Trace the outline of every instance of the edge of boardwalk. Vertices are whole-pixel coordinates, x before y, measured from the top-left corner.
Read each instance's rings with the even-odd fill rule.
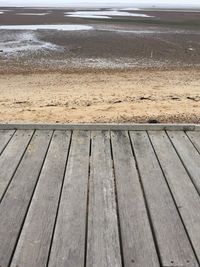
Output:
[[[95,131],[102,130],[113,130],[111,131],[117,130],[136,131],[149,130],[162,131],[160,130],[173,131],[200,131],[200,124],[132,124],[122,123],[118,124],[106,123],[105,124],[97,123],[85,124],[87,123],[69,124],[42,124],[34,123],[36,124],[26,123],[20,123],[16,124],[12,123],[3,123],[1,124],[0,125],[0,130],[55,130],[87,130],[92,131],[97,130]]]

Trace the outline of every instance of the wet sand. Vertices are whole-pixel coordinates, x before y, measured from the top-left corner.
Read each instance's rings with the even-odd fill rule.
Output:
[[[195,68],[200,68],[200,12],[170,12],[142,10],[138,11],[129,11],[130,13],[147,15],[151,17],[118,17],[114,16],[110,19],[94,19],[67,17],[64,14],[73,10],[47,10],[19,9],[9,9],[0,15],[0,25],[32,25],[39,24],[43,25],[50,24],[58,25],[62,24],[73,25],[79,25],[92,27],[92,30],[80,31],[71,31],[41,30],[34,31],[0,30],[0,73],[12,73],[47,71],[69,71],[72,69],[132,69],[147,69],[151,68],[160,69],[175,69],[192,67]],[[31,13],[36,14],[48,14],[39,16],[30,15]]]
[[[13,75],[0,75],[0,122],[41,122],[45,123],[90,122],[147,122],[152,120],[156,120],[163,123],[170,122],[200,123],[200,71],[196,70],[178,71],[135,71],[115,71],[105,72],[99,71],[93,72],[93,71],[78,73],[77,72],[69,74],[60,73]]]

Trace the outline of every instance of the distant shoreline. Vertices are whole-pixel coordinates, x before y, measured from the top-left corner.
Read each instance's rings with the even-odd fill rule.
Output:
[[[113,9],[129,8],[147,10],[164,10],[162,11],[169,10],[171,11],[176,10],[180,10],[184,11],[186,10],[190,11],[191,10],[195,10],[199,9],[200,11],[200,4],[198,5],[189,5],[191,4],[185,5],[160,5],[160,6],[145,4],[147,5],[137,4],[133,5],[127,4],[129,5],[124,4],[118,5],[115,3],[114,5],[112,4],[102,5],[104,4],[88,5],[77,5],[71,4],[59,6],[57,5],[58,6],[41,5],[43,6],[33,5],[7,5],[7,3],[4,5],[0,5],[0,8],[27,8],[46,9],[44,8],[51,9],[69,9],[73,8],[78,9],[96,9],[94,8],[102,9],[106,9],[115,8]]]

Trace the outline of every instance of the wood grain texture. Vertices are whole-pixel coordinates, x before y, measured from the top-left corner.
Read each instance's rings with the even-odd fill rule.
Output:
[[[160,266],[159,263],[149,222],[142,191],[139,180],[128,134],[127,132],[116,131],[111,133],[111,138],[112,142],[114,166],[115,172],[117,193],[119,212],[121,234],[123,253],[125,267],[129,267],[134,266],[134,267],[149,266],[153,267]]]
[[[146,132],[131,132],[130,135],[137,160],[142,182],[148,205],[154,231],[160,253],[161,261],[163,266],[199,266],[195,257],[194,253],[175,205],[161,169],[154,152]]]
[[[7,144],[12,137],[15,131],[13,130],[0,130],[0,155],[5,148]]]
[[[200,154],[200,131],[188,131],[187,134],[189,137],[191,141],[194,145]]]
[[[150,138],[152,142],[161,165],[170,188],[172,192],[185,226],[189,235],[199,261],[200,261],[200,234],[196,234],[200,232],[200,198],[192,182],[180,160],[169,139],[165,132],[149,132]]]
[[[41,172],[27,216],[18,244],[11,266],[14,267],[18,266],[23,267],[31,267],[46,266],[51,242],[60,194],[65,168],[69,145],[71,134],[70,132],[60,131],[55,131]]]
[[[0,267],[138,267],[199,267],[200,240],[199,236],[200,230],[200,197],[197,189],[200,178],[200,134],[196,131],[189,131],[185,133],[185,126],[161,125],[123,125],[109,124],[82,125],[56,125],[59,130],[55,130],[54,125],[39,125],[35,128],[31,124],[31,129],[25,130],[30,125],[20,125],[24,130],[17,130],[9,125],[6,131],[0,129],[0,191],[1,195],[0,202]],[[168,128],[168,132],[158,130]],[[67,129],[73,129],[72,135]],[[42,129],[34,131],[37,127]],[[148,133],[143,129],[149,129]]]
[[[78,267],[84,266],[85,249],[86,221],[87,197],[88,182],[89,160],[90,132],[74,132],[72,136],[72,141],[70,151],[61,199],[58,216],[49,262],[48,267],[64,267],[66,266],[71,267],[75,266]]]
[[[3,152],[0,157],[0,199],[1,199],[11,179],[17,168],[25,150],[32,136],[33,132],[32,130],[22,130],[16,132],[9,143],[6,148]]]
[[[42,166],[52,133],[48,131],[39,131],[34,134],[33,138],[28,147],[20,165],[17,170],[7,191],[1,203],[0,208],[0,266],[5,267],[9,266],[9,263],[17,241],[31,198]]]
[[[87,260],[86,267],[93,267],[100,266],[103,267],[121,267],[121,257],[119,239],[117,216],[116,208],[114,184],[111,155],[109,132],[92,132],[91,171],[89,193],[89,203],[88,226]]]
[[[168,134],[178,153],[185,167],[189,173],[191,178],[197,189],[200,195],[200,155],[191,142],[185,133],[181,131],[171,131],[173,132],[168,132]]]

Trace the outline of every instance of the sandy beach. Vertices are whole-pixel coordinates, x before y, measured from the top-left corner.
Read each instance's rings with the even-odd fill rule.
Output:
[[[150,122],[154,121],[166,123],[180,122],[195,123],[200,122],[200,33],[199,29],[200,21],[200,11],[187,12],[152,10],[122,10],[102,9],[98,11],[87,11],[77,12],[73,10],[53,9],[42,10],[17,8],[1,9],[0,22],[0,122],[39,122],[43,123],[92,122]]]
[[[154,71],[146,70],[140,71],[124,71],[93,71],[74,73],[18,74],[0,75],[0,122],[40,122],[55,123],[78,122],[147,122],[152,120],[156,120],[160,122],[180,122],[195,123],[200,122],[200,70],[166,71]]]

